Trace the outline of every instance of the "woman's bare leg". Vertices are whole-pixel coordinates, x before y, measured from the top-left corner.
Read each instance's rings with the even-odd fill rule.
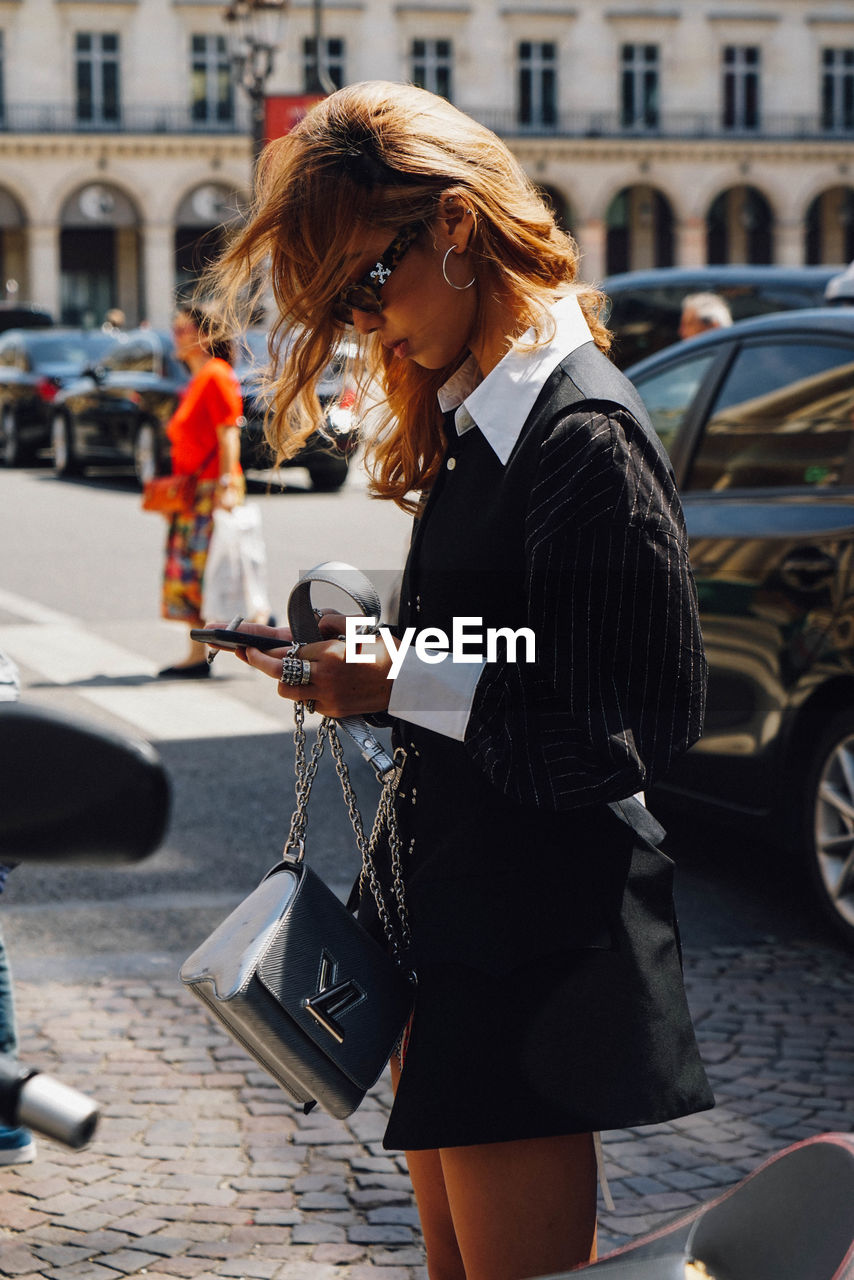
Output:
[[[423,1230],[430,1280],[519,1280],[565,1269],[596,1257],[596,1162],[591,1134],[405,1153]],[[395,1090],[400,1076],[396,1060],[391,1072]]]
[[[184,665],[194,665],[206,661],[208,650],[205,644],[188,637],[190,648]],[[192,624],[195,626],[200,624]]]
[[[426,1250],[429,1280],[467,1280],[457,1241],[445,1188],[440,1155],[437,1150],[422,1150],[405,1153],[415,1196]],[[392,1086],[396,1090],[400,1075],[397,1058],[391,1060]]]
[[[466,1280],[467,1275],[459,1248],[444,1182],[440,1153],[435,1150],[407,1152],[406,1156],[419,1214],[427,1256],[428,1280]]]
[[[592,1136],[588,1134],[443,1149],[439,1154],[457,1242],[464,1262],[466,1280],[518,1280],[564,1270],[596,1257],[596,1164]]]

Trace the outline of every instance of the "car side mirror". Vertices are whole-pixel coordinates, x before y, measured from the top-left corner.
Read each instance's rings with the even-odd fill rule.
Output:
[[[159,846],[169,821],[170,789],[164,766],[153,747],[144,741],[126,738],[97,726],[59,713],[19,703],[0,703],[0,863],[37,862],[68,862],[84,864],[133,863],[145,858]]]

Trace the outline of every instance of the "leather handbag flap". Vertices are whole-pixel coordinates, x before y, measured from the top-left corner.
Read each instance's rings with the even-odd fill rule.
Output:
[[[294,898],[300,878],[296,870],[283,863],[273,869],[260,883],[185,961],[180,970],[181,981],[190,984],[206,981],[212,983],[216,997],[220,1002],[232,999],[244,991],[255,972],[263,955],[275,938],[279,924]]]
[[[301,865],[299,889],[258,965],[258,978],[311,1040],[332,1056],[341,1070],[362,1089],[371,1087],[395,1045],[412,1007],[415,989],[389,955],[371,938],[324,882],[305,865]]]

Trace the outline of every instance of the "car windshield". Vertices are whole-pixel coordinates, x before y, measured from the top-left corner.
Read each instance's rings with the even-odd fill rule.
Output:
[[[266,330],[256,328],[245,331],[241,336],[237,348],[234,367],[239,377],[243,378],[254,375],[260,377],[266,370],[269,364],[268,334]],[[356,346],[353,342],[342,341],[336,349],[331,360],[322,373],[318,389],[323,394],[335,394],[330,388],[340,382],[348,361],[356,354]]]
[[[267,341],[267,334],[265,330],[256,328],[244,331],[236,345],[236,350],[234,366],[238,376],[264,371],[269,363],[269,355]]]
[[[48,334],[30,337],[28,341],[32,362],[35,367],[66,365],[82,368],[95,362],[115,344],[115,337],[98,331],[76,334]]]
[[[703,277],[678,283],[646,284],[622,288],[615,282],[613,295],[609,297],[608,325],[614,333],[612,357],[620,368],[624,368],[678,341],[683,300],[687,295],[698,292],[712,292],[725,300],[734,321],[759,315],[823,304],[824,280],[808,281],[771,276],[759,282],[740,282],[712,277],[706,283]]]
[[[113,372],[156,373],[160,367],[159,360],[160,342],[152,332],[136,335],[121,335],[114,343],[108,355],[101,362],[104,369]]]

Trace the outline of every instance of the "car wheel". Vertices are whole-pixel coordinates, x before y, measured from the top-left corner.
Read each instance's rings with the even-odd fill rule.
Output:
[[[0,422],[0,430],[2,430],[2,444],[0,444],[0,455],[5,466],[11,468],[19,466],[23,461],[23,454],[17,422],[13,411],[7,407],[3,412]]]
[[[75,452],[71,425],[65,415],[60,413],[55,415],[52,422],[51,438],[54,469],[59,476],[71,476],[79,474],[81,467]]]
[[[333,492],[339,490],[343,485],[348,475],[348,463],[346,459],[332,459],[332,465],[326,464],[322,467],[308,468],[312,486],[315,491],[322,492]]]
[[[134,442],[133,456],[135,476],[141,491],[146,482],[158,475],[160,470],[159,459],[158,439],[156,427],[149,423],[144,423],[137,432]]]
[[[803,811],[805,852],[808,858],[808,869],[818,894],[820,903],[836,928],[850,945],[854,945],[854,709],[837,714],[830,720],[816,744],[806,776]]]

